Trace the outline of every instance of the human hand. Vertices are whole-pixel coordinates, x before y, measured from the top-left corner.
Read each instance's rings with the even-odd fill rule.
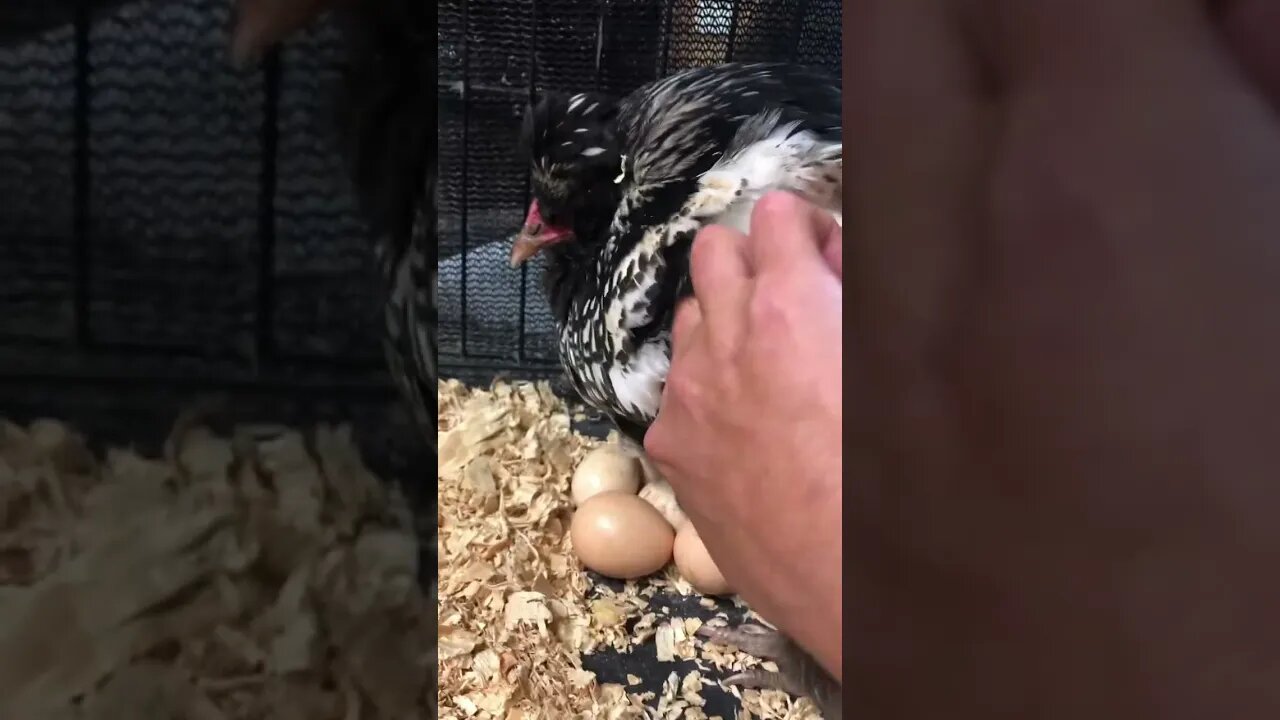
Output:
[[[1280,631],[1273,621],[1280,597],[1273,559],[1280,555],[1279,490],[1274,470],[1280,463],[1280,253],[1280,59],[1269,44],[1280,32],[1280,3],[1221,3],[1219,20],[1190,0],[889,0],[853,4],[847,135],[856,139],[846,179],[850,281],[850,503],[847,517],[850,639],[845,683],[868,717],[1263,717],[1280,708]]]
[[[681,306],[675,323],[673,357],[659,415],[645,437],[645,447],[675,489],[679,500],[729,582],[756,610],[816,657],[837,680],[840,676],[841,602],[841,445],[842,429],[840,229],[828,214],[786,193],[763,197],[754,210],[750,238],[723,227],[705,228],[693,245],[692,274],[696,298]]]

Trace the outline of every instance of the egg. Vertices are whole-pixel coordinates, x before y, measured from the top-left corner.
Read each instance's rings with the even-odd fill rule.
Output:
[[[673,548],[674,560],[677,568],[683,578],[704,595],[726,595],[733,591],[711,557],[693,524],[687,522],[676,535]]]
[[[570,527],[571,542],[575,553],[584,566],[604,576],[619,579],[636,579],[662,569],[671,559],[675,533],[657,510],[633,494],[616,491],[606,491],[593,496],[584,502],[574,513]]]
[[[607,444],[594,449],[584,457],[575,470],[571,483],[571,495],[575,505],[580,505],[588,499],[602,492],[617,491],[635,494],[639,489],[643,475],[643,468],[638,458],[613,444]]]

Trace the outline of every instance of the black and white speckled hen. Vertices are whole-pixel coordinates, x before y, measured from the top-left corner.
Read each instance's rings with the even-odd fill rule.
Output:
[[[541,252],[548,258],[544,285],[559,332],[559,354],[569,380],[584,400],[608,414],[626,434],[639,442],[657,411],[670,356],[669,333],[677,300],[689,292],[688,255],[695,233],[708,223],[726,224],[745,231],[754,202],[771,189],[789,189],[839,215],[842,157],[839,80],[819,71],[778,63],[735,63],[685,71],[645,86],[622,99],[590,93],[544,95],[527,113],[522,137],[531,161],[533,202],[511,253],[514,266]]]
[[[690,293],[689,253],[696,232],[707,224],[723,224],[747,232],[753,204],[769,190],[789,190],[830,211],[840,222],[842,154],[841,95],[839,79],[819,71],[782,63],[733,63],[682,72],[642,87],[622,99],[594,93],[548,94],[528,109],[522,135],[531,168],[534,198],[512,250],[511,263],[517,266],[540,252],[546,256],[545,288],[558,329],[560,361],[572,386],[584,400],[610,417],[623,433],[639,444],[657,412],[670,360],[670,333],[677,302]],[[733,679],[740,683],[781,688],[813,697],[829,720],[840,717],[840,688],[811,658],[783,636],[757,628],[707,630],[707,636],[777,660],[782,674],[746,673]]]

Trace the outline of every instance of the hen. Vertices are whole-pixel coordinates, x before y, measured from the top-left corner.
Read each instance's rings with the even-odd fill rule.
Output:
[[[677,302],[690,293],[689,252],[697,231],[708,224],[724,224],[747,232],[753,205],[765,192],[779,189],[794,192],[841,218],[842,129],[840,80],[821,72],[784,63],[733,63],[685,71],[642,87],[622,99],[596,93],[547,94],[527,110],[521,138],[531,166],[533,200],[510,256],[514,267],[543,252],[546,258],[544,286],[557,327],[560,360],[570,382],[581,398],[608,415],[624,434],[639,444],[656,414],[670,361],[670,333]],[[840,718],[840,688],[811,658],[783,636],[758,626],[736,629],[706,628],[707,637],[777,661],[782,674],[748,672],[730,679],[735,682],[811,695],[829,720]]]
[[[532,169],[533,201],[511,254],[514,266],[541,252],[548,256],[544,285],[558,329],[561,362],[575,390],[588,402],[609,415],[627,435],[638,442],[657,411],[670,356],[670,329],[677,301],[690,291],[687,257],[696,232],[709,223],[727,224],[745,230],[755,201],[768,190],[789,189],[839,215],[842,156],[839,83],[823,73],[784,64],[734,64],[685,71],[641,88],[621,100],[598,94],[546,95],[527,111],[523,136]]]

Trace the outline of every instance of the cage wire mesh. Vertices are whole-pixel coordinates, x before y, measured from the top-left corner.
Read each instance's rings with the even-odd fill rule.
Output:
[[[835,0],[453,0],[439,3],[440,261],[440,361],[442,374],[480,381],[499,373],[517,376],[557,375],[553,324],[541,288],[540,258],[513,271],[508,265],[509,241],[522,222],[529,198],[528,169],[517,153],[518,133],[525,105],[537,92],[594,90],[621,95],[674,71],[729,61],[791,61],[841,72],[841,2]]]
[[[73,394],[76,402],[122,406],[145,387],[224,389],[241,386],[275,392],[291,387],[302,395],[349,393],[364,398],[392,398],[380,349],[381,311],[366,231],[340,158],[332,120],[334,93],[345,45],[333,23],[325,21],[299,34],[260,68],[238,71],[230,65],[227,48],[232,4],[226,0],[47,0],[5,0],[0,37],[0,413],[26,410],[54,412],[52,393]]]
[[[167,1],[131,4],[89,26],[78,43],[75,25],[59,27],[37,38],[0,48],[0,226],[0,335],[6,346],[44,344],[194,357],[248,368],[270,363],[273,358],[343,360],[373,368],[377,362],[375,293],[353,278],[367,274],[367,245],[327,122],[340,47],[335,31],[327,24],[285,48],[281,60],[260,72],[236,72],[229,66],[226,50],[229,3],[224,0]]]

